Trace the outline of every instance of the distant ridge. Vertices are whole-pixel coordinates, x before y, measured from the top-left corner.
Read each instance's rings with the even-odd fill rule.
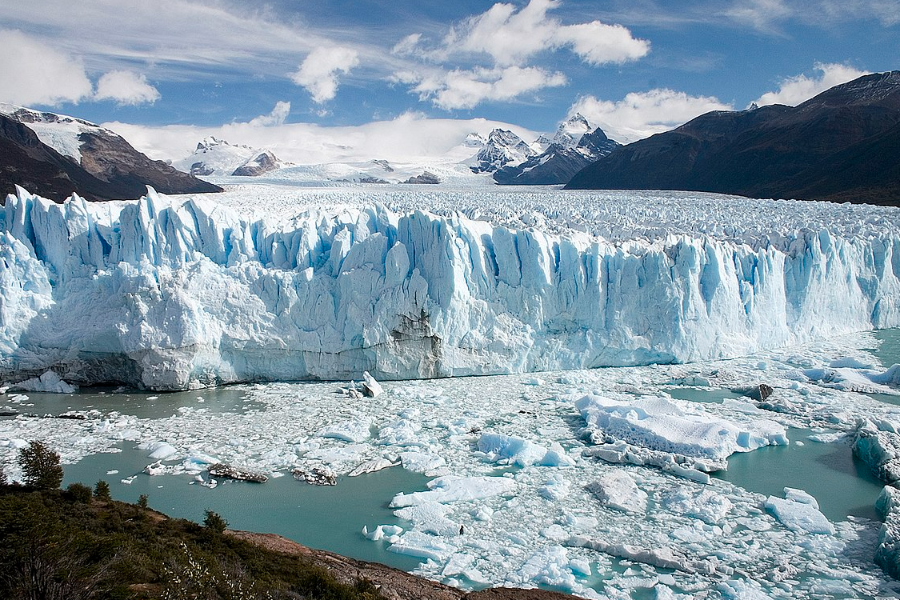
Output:
[[[221,188],[175,169],[162,161],[154,161],[136,150],[124,139],[111,131],[80,119],[8,105],[0,105],[0,198],[15,192],[15,186],[19,185],[36,194],[61,202],[74,192],[88,200],[135,199],[145,194],[148,185],[165,194],[220,192]]]
[[[763,198],[787,198],[890,205],[900,205],[900,70],[865,76],[830,89],[796,107],[775,105],[736,112],[713,112],[705,114],[673,130],[621,147],[577,173],[567,185],[566,189],[656,189],[716,192]]]

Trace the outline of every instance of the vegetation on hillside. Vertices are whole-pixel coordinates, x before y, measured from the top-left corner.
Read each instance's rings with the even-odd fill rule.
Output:
[[[20,465],[25,457],[33,469],[29,485],[8,485],[0,472],[0,598],[15,600],[72,600],[105,599],[218,600],[273,599],[374,600],[381,598],[372,584],[364,580],[348,586],[339,582],[324,569],[299,558],[273,552],[224,533],[227,522],[217,513],[207,511],[204,526],[186,520],[169,518],[146,507],[146,498],[138,506],[111,500],[105,482],[99,482],[94,490],[83,484],[72,484],[64,491],[44,484],[56,481],[58,465],[48,448],[31,445],[20,453]]]

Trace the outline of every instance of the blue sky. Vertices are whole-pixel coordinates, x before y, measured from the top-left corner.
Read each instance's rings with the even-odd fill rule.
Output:
[[[402,118],[512,123],[534,132],[549,131],[576,109],[626,142],[669,128],[711,109],[742,109],[754,101],[795,104],[828,87],[867,72],[900,69],[900,3],[896,0],[597,0],[543,0],[428,2],[404,0],[279,0],[271,2],[160,0],[148,3],[127,3],[116,0],[34,0],[0,4],[0,39],[5,55],[0,67],[0,101],[52,109],[100,123],[113,122],[151,130],[167,127],[197,128],[198,133],[237,122],[272,128],[302,124],[321,129],[355,127]]]

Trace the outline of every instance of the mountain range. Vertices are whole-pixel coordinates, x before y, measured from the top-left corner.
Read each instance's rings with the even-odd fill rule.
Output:
[[[148,184],[160,192],[169,194],[219,192],[222,188],[180,171],[161,161],[154,161],[136,150],[119,135],[81,119],[9,105],[0,105],[0,194],[14,193],[16,184],[54,201],[62,201],[74,192],[89,200],[133,199],[145,194]]]
[[[318,183],[381,183],[565,185],[569,189],[643,189],[700,191],[766,198],[783,198],[900,205],[900,71],[868,75],[830,89],[797,106],[776,105],[706,113],[677,128],[622,147],[578,113],[560,124],[555,133],[527,142],[508,129],[496,128],[486,137],[472,132],[448,156],[421,163],[398,164],[375,159],[359,163],[292,165],[279,160],[271,150],[238,145],[210,137],[200,141],[193,153],[171,164],[149,159],[112,131],[80,119],[8,105],[0,105],[0,193],[12,193],[17,185],[59,202],[74,192],[90,200],[129,199],[141,196],[149,185],[166,194],[214,192],[222,189],[199,177],[260,176]]]
[[[868,75],[830,89],[795,107],[774,105],[734,112],[713,112],[705,114],[675,129],[619,148],[576,174],[567,185],[567,189],[655,189],[715,192],[762,198],[778,198],[900,205],[900,71]]]

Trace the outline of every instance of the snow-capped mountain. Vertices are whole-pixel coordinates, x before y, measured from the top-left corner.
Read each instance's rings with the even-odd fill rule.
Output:
[[[496,182],[503,185],[548,185],[565,184],[578,172],[595,161],[607,155],[620,145],[616,141],[610,140],[600,128],[593,129],[583,116],[578,114],[561,124],[545,151],[518,164],[509,164],[494,172],[493,177]],[[542,135],[536,143],[551,139]]]
[[[286,165],[280,161],[270,150],[256,149],[246,145],[232,144],[226,141],[210,136],[198,143],[194,152],[190,155],[173,163],[176,168],[196,176],[258,176]]]
[[[486,142],[476,155],[471,166],[472,171],[476,173],[490,173],[510,164],[515,165],[523,162],[529,158],[539,153],[517,135],[511,131],[503,129],[495,129],[490,133]]]
[[[3,168],[0,172],[0,185],[3,193],[13,193],[17,184],[60,202],[74,192],[90,200],[133,199],[145,193],[148,185],[166,194],[216,192],[222,189],[181,172],[160,161],[154,161],[136,150],[118,134],[82,119],[0,103],[0,154]]]
[[[592,126],[584,116],[579,113],[577,113],[568,119],[560,124],[557,130],[553,136],[542,135],[536,140],[536,144],[540,145],[545,152],[553,143],[562,148],[573,148],[577,147],[582,137],[586,134],[593,131],[597,128]]]

